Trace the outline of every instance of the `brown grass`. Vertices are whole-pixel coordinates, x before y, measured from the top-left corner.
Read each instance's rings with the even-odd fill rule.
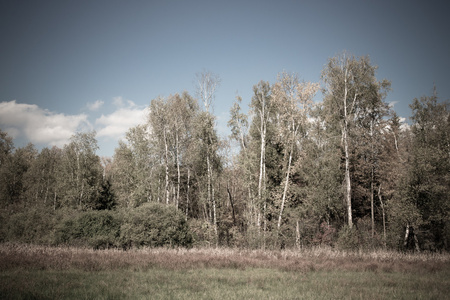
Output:
[[[124,251],[120,250],[94,250],[88,249],[11,244],[0,244],[0,270],[22,269],[49,270],[69,270],[76,269],[86,271],[131,270],[144,271],[153,268],[163,268],[173,270],[182,270],[204,268],[228,268],[235,269],[258,268],[270,268],[285,271],[301,271],[299,272],[340,270],[347,271],[395,272],[408,272],[431,273],[450,269],[450,255],[433,253],[409,254],[387,251],[365,252],[351,252],[339,251],[329,248],[315,248],[300,250],[264,251],[260,250],[216,249],[207,248],[181,249],[150,248]]]

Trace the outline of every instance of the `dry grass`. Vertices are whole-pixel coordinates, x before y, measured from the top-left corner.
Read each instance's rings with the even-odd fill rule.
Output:
[[[364,252],[351,252],[339,251],[329,248],[316,248],[301,250],[266,251],[258,250],[221,249],[197,248],[191,249],[179,249],[151,248],[124,251],[120,250],[94,250],[88,249],[11,244],[0,244],[0,271],[16,269],[29,270],[70,270],[95,271],[124,270],[135,270],[143,271],[154,268],[160,268],[172,270],[184,270],[204,268],[232,269],[263,268],[275,269],[285,271],[298,271],[302,272],[317,271],[362,271],[385,272],[408,272],[431,273],[450,269],[450,255],[434,253],[408,254],[388,251]]]
[[[147,249],[123,251],[117,250],[104,250],[96,251],[89,249],[35,246],[12,244],[0,244],[0,298],[5,299],[447,299],[450,292],[450,254],[407,254],[379,251],[370,253],[337,251],[327,248],[275,251],[224,249]]]

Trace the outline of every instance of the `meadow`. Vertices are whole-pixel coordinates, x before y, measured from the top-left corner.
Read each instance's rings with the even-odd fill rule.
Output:
[[[0,298],[5,299],[282,299],[447,299],[450,294],[450,255],[434,253],[402,253],[387,251],[360,252],[340,251],[329,248],[317,248],[273,251],[230,249],[177,249],[155,248],[120,250],[95,250],[79,248],[51,247],[17,244],[0,244]]]

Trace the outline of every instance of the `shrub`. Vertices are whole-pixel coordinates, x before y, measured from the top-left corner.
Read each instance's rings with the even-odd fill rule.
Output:
[[[346,225],[339,231],[337,245],[340,249],[345,250],[375,250],[384,248],[383,237],[378,234],[376,230],[373,235],[372,232],[371,222],[370,218],[365,217],[365,218],[358,219],[356,223],[351,229]]]
[[[337,247],[343,250],[354,250],[358,249],[360,245],[359,242],[358,232],[355,226],[354,225],[351,229],[348,225],[344,225],[341,229],[338,234]]]
[[[145,246],[154,247],[165,246],[176,247],[180,246],[187,247],[192,244],[192,236],[183,214],[174,207],[157,203],[147,203],[143,205],[126,211],[121,229],[121,243],[124,248]]]
[[[39,244],[47,244],[51,243],[53,230],[56,220],[55,214],[51,211],[45,209],[35,208],[31,208],[27,210],[10,214],[5,211],[2,212],[1,221],[0,241],[17,242]]]
[[[74,246],[88,246],[96,249],[103,248],[107,248],[118,245],[118,240],[120,236],[120,230],[121,222],[115,212],[109,211],[90,211],[86,212],[82,212],[78,217],[65,219],[56,230],[56,243],[61,244],[66,244]]]
[[[204,220],[194,219],[194,218],[189,220],[189,226],[191,233],[192,238],[192,242],[195,247],[208,247],[216,245],[217,238],[214,229],[213,225],[209,222]]]
[[[331,225],[324,221],[320,225],[320,227],[313,240],[313,244],[318,245],[324,245],[333,246],[335,241],[336,229]]]

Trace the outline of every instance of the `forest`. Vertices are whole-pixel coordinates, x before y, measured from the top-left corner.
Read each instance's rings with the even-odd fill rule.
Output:
[[[276,249],[321,246],[352,250],[381,248],[405,251],[450,251],[450,101],[438,99],[436,87],[431,95],[411,99],[409,124],[404,122],[384,100],[392,87],[388,80],[375,78],[377,69],[367,56],[358,57],[344,52],[328,60],[322,70],[320,83],[300,81],[298,74],[281,72],[274,84],[264,81],[255,83],[249,109],[242,107],[242,99],[238,96],[230,110],[229,127],[232,134],[226,138],[219,137],[216,128],[216,119],[211,108],[221,79],[215,74],[205,71],[197,76],[198,88],[195,97],[186,92],[153,99],[150,104],[147,121],[128,130],[125,139],[119,143],[112,158],[99,157],[95,132],[79,132],[63,147],[42,148],[39,152],[32,144],[15,149],[12,137],[0,129],[0,242],[15,242],[46,245],[66,245],[98,248],[169,247],[226,247],[256,249]],[[315,100],[320,90],[324,99]]]

